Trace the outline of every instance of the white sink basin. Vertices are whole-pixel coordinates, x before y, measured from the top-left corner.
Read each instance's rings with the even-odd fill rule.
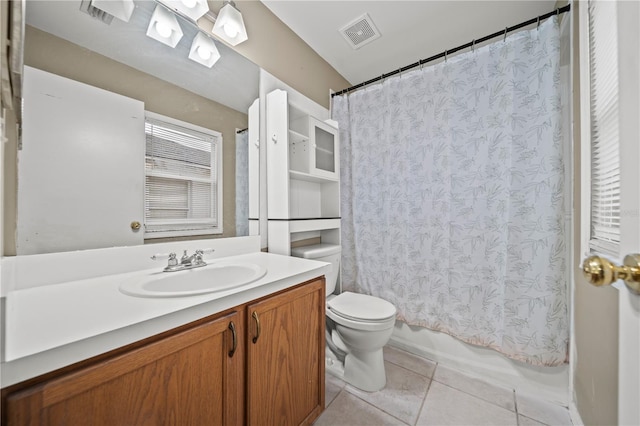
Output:
[[[266,274],[266,268],[252,263],[236,262],[238,263],[215,263],[202,267],[188,270],[172,272],[160,272],[130,279],[120,286],[120,291],[128,295],[142,297],[178,297],[204,294],[226,290],[248,284],[261,278]]]

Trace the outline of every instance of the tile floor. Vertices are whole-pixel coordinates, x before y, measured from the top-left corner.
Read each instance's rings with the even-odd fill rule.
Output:
[[[572,425],[568,409],[545,401],[518,394],[512,389],[500,387],[465,375],[452,369],[392,347],[386,346],[384,350],[387,384],[383,390],[371,393],[365,392],[346,384],[341,380],[327,373],[326,380],[326,409],[316,422],[316,426],[333,425],[366,426],[391,425],[458,425],[462,426],[481,425],[505,425],[528,426],[553,425]]]

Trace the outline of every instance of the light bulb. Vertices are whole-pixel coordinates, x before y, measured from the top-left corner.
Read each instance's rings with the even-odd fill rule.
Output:
[[[231,38],[235,38],[237,35],[239,31],[239,29],[236,23],[234,22],[226,22],[224,26],[224,31],[227,36]]]
[[[196,5],[197,1],[195,0],[181,0],[181,1],[185,6],[189,8],[193,8]]]
[[[165,22],[157,21],[155,25],[157,31],[159,35],[165,38],[170,38],[173,30],[170,25],[166,24]]]
[[[208,49],[202,46],[199,46],[197,49],[197,53],[200,58],[205,61],[207,61],[211,58],[212,54],[211,50]]]

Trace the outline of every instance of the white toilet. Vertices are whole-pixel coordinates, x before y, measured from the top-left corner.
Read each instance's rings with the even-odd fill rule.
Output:
[[[377,391],[385,387],[386,381],[382,348],[390,339],[395,323],[396,308],[388,301],[368,295],[346,292],[336,296],[333,292],[336,286],[340,262],[341,246],[332,244],[319,244],[291,249],[293,256],[328,262],[332,264],[333,269],[326,277],[326,287],[327,305],[326,309],[327,361],[327,371],[342,377],[347,383],[366,391]]]

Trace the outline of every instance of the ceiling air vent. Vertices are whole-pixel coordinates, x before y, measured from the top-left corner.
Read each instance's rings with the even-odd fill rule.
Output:
[[[369,15],[365,13],[365,14],[351,22],[339,30],[345,39],[352,48],[357,49],[375,40],[380,37],[380,33],[375,26]]]
[[[94,18],[108,25],[110,25],[114,17],[114,16],[104,11],[93,6],[91,0],[81,0],[80,10],[83,12],[88,14]]]

